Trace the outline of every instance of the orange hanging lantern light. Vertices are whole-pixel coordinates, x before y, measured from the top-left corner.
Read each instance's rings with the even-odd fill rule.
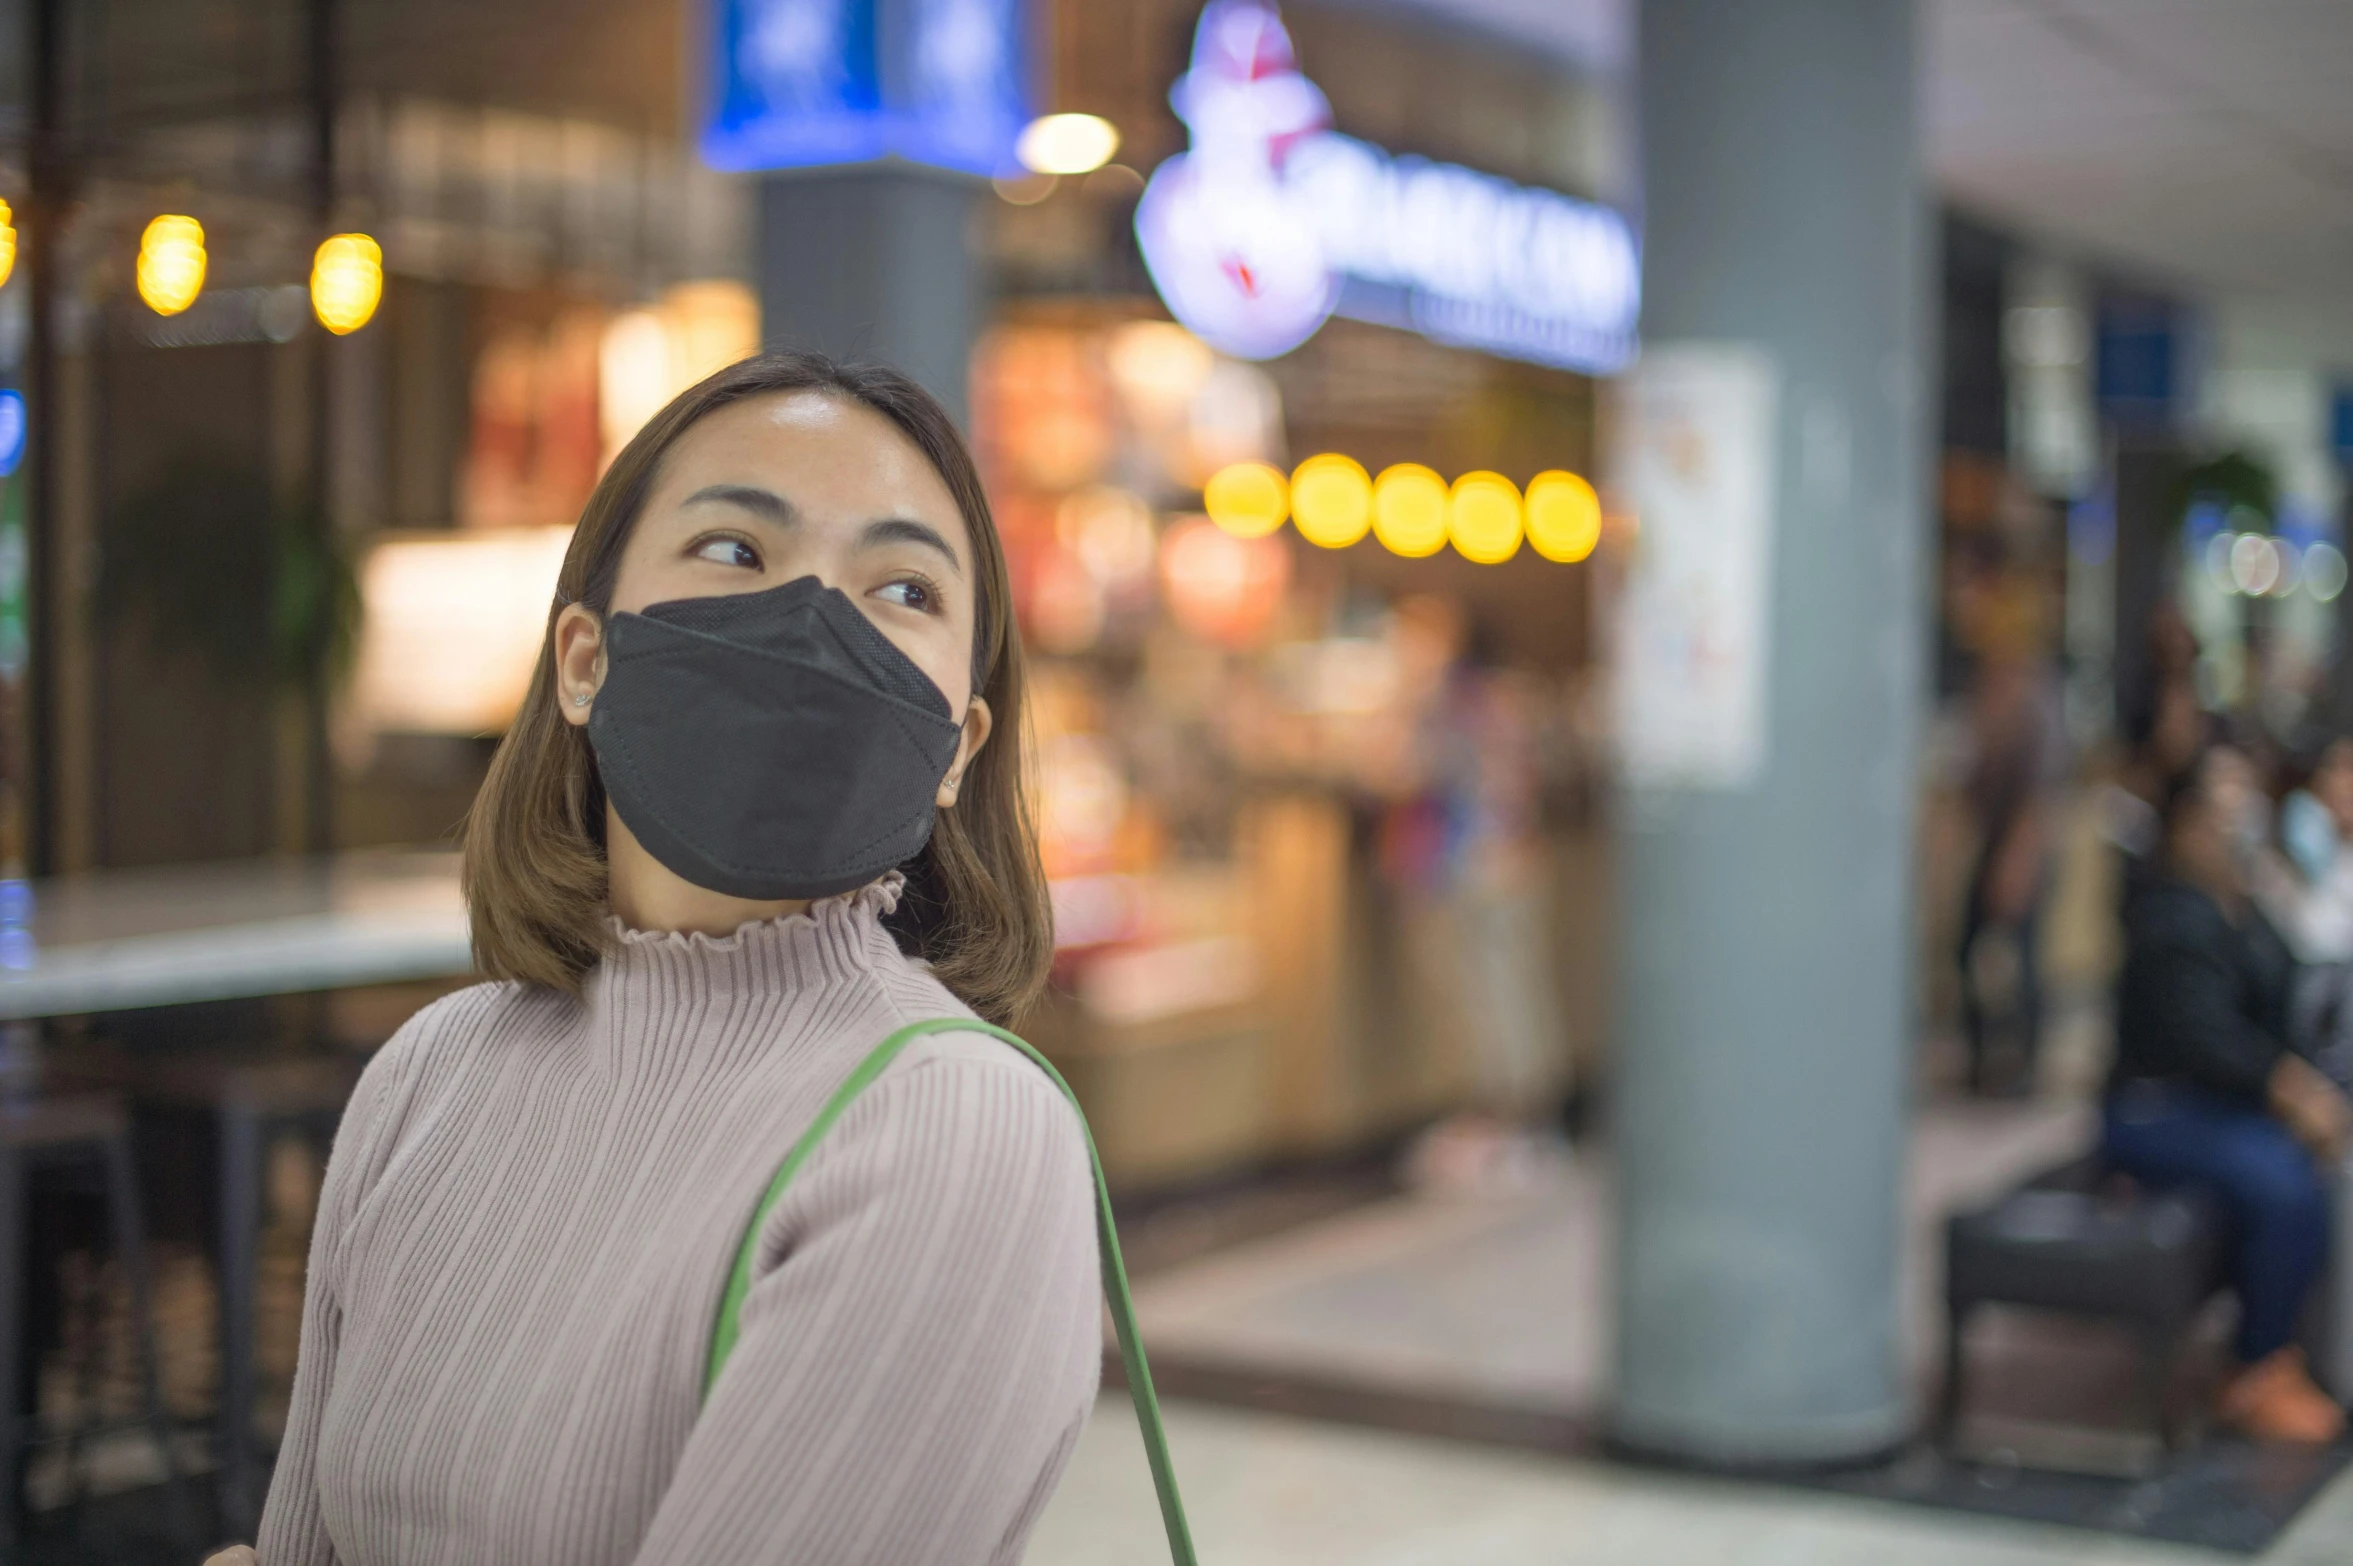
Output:
[[[136,269],[136,286],[141,299],[160,315],[169,316],[185,311],[200,294],[208,265],[203,227],[196,219],[185,215],[167,214],[154,218],[144,230]]]
[[[311,300],[318,319],[331,332],[341,336],[359,329],[371,319],[381,300],[383,282],[381,247],[368,234],[339,234],[322,242],[315,254],[310,283]]]

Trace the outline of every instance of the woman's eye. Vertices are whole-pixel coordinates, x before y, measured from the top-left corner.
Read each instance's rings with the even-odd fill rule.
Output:
[[[902,580],[889,583],[876,590],[878,595],[888,601],[921,611],[930,611],[936,607],[936,595],[928,585],[918,581]]]
[[[708,539],[697,545],[692,552],[694,557],[729,566],[752,570],[761,570],[762,562],[760,556],[746,541],[736,537],[722,536]]]

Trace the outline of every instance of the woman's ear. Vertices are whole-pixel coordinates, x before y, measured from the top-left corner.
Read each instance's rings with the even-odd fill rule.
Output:
[[[601,621],[594,612],[575,602],[560,610],[553,632],[556,697],[562,717],[576,727],[587,724],[595,695],[604,677],[604,654]]]
[[[956,802],[965,772],[990,735],[993,725],[993,714],[984,698],[975,695],[969,703],[957,755],[935,794],[935,806],[943,809],[953,806]]]

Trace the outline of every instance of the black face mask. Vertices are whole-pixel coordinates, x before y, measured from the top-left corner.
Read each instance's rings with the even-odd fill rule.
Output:
[[[916,856],[932,833],[936,792],[958,750],[962,730],[940,689],[841,593],[810,575],[758,593],[672,601],[607,616],[606,673],[587,726],[605,792],[628,829],[660,863],[696,886],[765,901],[824,897],[854,889]]]

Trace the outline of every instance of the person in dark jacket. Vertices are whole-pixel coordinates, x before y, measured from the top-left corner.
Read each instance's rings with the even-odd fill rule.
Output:
[[[2286,945],[2248,898],[2244,874],[2242,767],[2229,752],[2215,751],[2165,793],[2160,857],[2125,909],[2126,954],[2118,991],[2116,1062],[2105,1107],[2103,1145],[2109,1163],[2152,1186],[2200,1184],[2216,1191],[2233,1230],[2232,1280],[2242,1308],[2235,1349],[2241,1366],[2222,1389],[2218,1410],[2224,1421],[2257,1438],[2326,1443],[2343,1430],[2343,1410],[2314,1384],[2292,1339],[2307,1295],[2325,1264],[2329,1223],[2327,1175],[2343,1158],[2349,1120],[2347,1101],[2320,1072],[2289,1049],[2289,1002],[2296,967]]]

